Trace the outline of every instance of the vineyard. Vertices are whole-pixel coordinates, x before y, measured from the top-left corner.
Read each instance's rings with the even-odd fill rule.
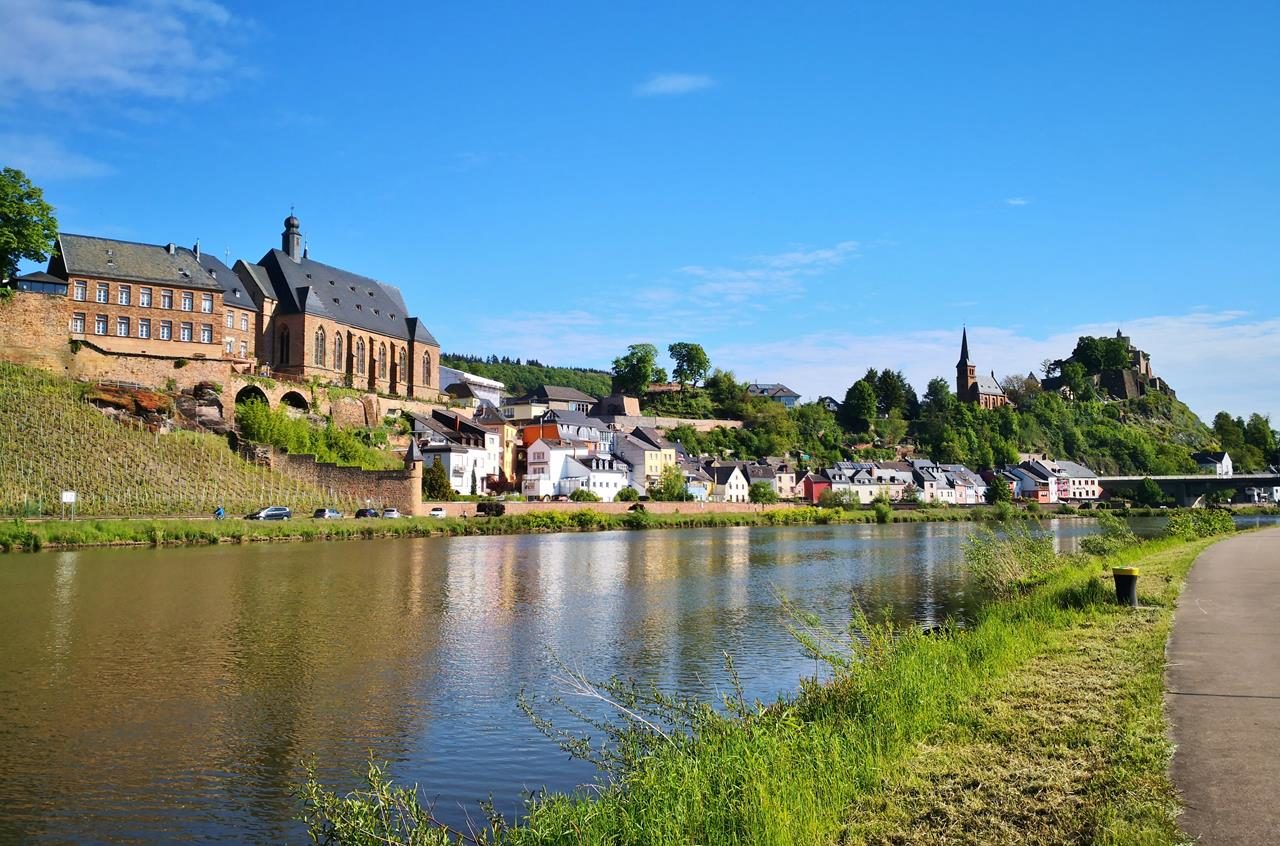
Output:
[[[230,515],[240,515],[266,505],[287,505],[302,517],[321,505],[351,510],[359,504],[340,501],[320,490],[240,459],[219,436],[186,432],[160,434],[106,417],[85,400],[85,386],[63,378],[0,362],[0,516],[60,515],[62,490],[77,491],[76,514],[87,516],[118,516],[208,514],[221,504]]]

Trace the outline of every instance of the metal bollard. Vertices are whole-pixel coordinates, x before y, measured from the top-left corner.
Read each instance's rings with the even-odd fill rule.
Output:
[[[1114,579],[1117,602],[1122,605],[1137,607],[1137,584],[1139,573],[1139,568],[1112,568],[1112,574]]]

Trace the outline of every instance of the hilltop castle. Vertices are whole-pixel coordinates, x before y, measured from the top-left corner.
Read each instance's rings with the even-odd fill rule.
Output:
[[[1136,399],[1153,392],[1165,394],[1176,398],[1176,393],[1161,377],[1154,375],[1149,354],[1135,346],[1130,339],[1118,328],[1114,338],[1098,338],[1102,343],[1122,346],[1128,362],[1127,367],[1103,367],[1089,372],[1089,377],[1096,392],[1120,400]],[[1062,365],[1076,361],[1075,355],[1054,363],[1058,368],[1058,375],[1043,379],[1044,390],[1060,390],[1065,386],[1061,371]]]

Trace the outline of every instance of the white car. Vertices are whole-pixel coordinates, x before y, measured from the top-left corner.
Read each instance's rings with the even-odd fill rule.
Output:
[[[392,519],[399,518],[402,516],[398,509],[393,507],[383,508],[382,515],[383,518]]]
[[[430,517],[440,519],[447,518],[447,513],[445,507],[437,506],[431,509],[428,513]]]

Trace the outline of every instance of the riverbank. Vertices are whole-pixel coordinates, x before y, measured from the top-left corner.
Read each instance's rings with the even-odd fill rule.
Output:
[[[1176,823],[1177,800],[1167,772],[1170,753],[1162,707],[1164,652],[1175,600],[1194,557],[1213,539],[1155,541],[1121,549],[1105,561],[1092,557],[1054,558],[1051,545],[1016,532],[1008,541],[979,540],[969,560],[1002,597],[982,604],[964,626],[929,635],[861,621],[849,639],[817,628],[799,612],[794,626],[835,675],[828,683],[806,685],[795,698],[764,707],[729,696],[725,711],[673,699],[655,699],[621,686],[599,691],[647,720],[622,726],[613,734],[617,755],[605,760],[615,779],[589,796],[552,795],[531,803],[527,820],[480,837],[485,842],[518,844],[695,842],[704,844],[825,843],[1182,843]],[[406,842],[405,829],[429,817],[411,814],[375,836],[359,826],[380,819],[376,806],[405,799],[374,769],[371,790],[345,799],[308,784],[306,815],[312,830],[339,843]],[[1138,610],[1117,606],[1104,565],[1141,567]],[[461,840],[438,830],[419,842],[455,843]]]
[[[14,520],[0,524],[0,551],[9,552],[113,546],[184,546],[232,543],[289,542],[411,537],[490,535],[555,532],[751,526],[986,521],[1017,519],[1042,519],[1057,516],[1089,516],[1092,512],[1054,512],[1007,508],[928,508],[893,510],[844,510],[809,507],[789,507],[730,513],[701,511],[691,502],[688,511],[658,514],[647,511],[608,513],[585,506],[571,511],[549,510],[502,517],[365,519],[318,520],[303,518],[280,522],[198,519],[96,519],[28,521]]]

